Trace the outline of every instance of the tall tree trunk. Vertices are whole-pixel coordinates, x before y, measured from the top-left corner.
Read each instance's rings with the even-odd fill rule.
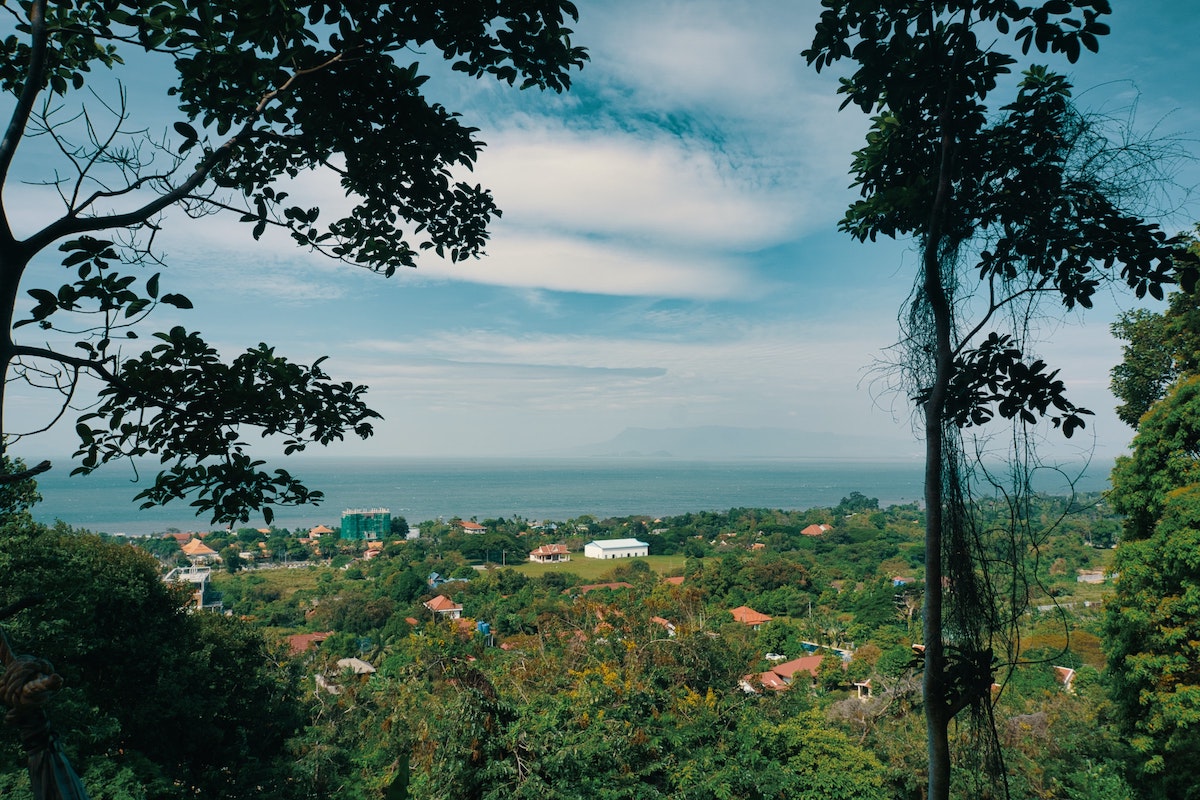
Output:
[[[934,368],[933,383],[923,409],[926,446],[925,485],[924,493],[926,508],[925,543],[925,597],[923,613],[924,662],[923,687],[928,749],[928,800],[948,800],[951,769],[948,729],[953,714],[945,680],[946,666],[943,633],[944,566],[943,561],[943,533],[945,521],[946,446],[945,408],[948,389],[953,372],[952,311],[946,284],[954,276],[946,276],[943,261],[944,232],[943,223],[952,194],[951,171],[954,143],[948,127],[948,98],[942,116],[941,155],[937,190],[931,211],[922,254],[924,300],[929,304],[934,324]]]

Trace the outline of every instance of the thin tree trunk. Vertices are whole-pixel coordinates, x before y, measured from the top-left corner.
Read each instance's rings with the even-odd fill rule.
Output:
[[[943,532],[945,517],[945,403],[953,371],[952,312],[942,260],[944,235],[943,224],[952,193],[951,176],[954,143],[948,127],[948,99],[942,113],[941,153],[938,184],[923,248],[923,293],[932,313],[934,326],[935,364],[933,384],[923,409],[926,446],[925,484],[926,521],[925,532],[925,593],[923,626],[924,652],[923,692],[926,717],[928,760],[928,800],[948,800],[951,769],[948,729],[953,715],[945,681],[946,666],[943,636]]]

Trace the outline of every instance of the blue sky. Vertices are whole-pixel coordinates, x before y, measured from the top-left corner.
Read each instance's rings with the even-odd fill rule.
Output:
[[[850,199],[846,167],[866,128],[860,112],[837,112],[836,77],[812,73],[800,58],[820,7],[814,0],[730,2],[639,0],[581,1],[575,42],[590,48],[591,60],[566,96],[520,92],[437,69],[432,83],[440,100],[476,127],[487,144],[474,175],[493,190],[505,216],[494,225],[487,258],[455,266],[427,256],[418,268],[388,280],[296,250],[286,238],[268,234],[257,244],[235,219],[167,217],[159,243],[172,266],[163,281],[194,300],[196,311],[158,315],[157,324],[197,326],[227,353],[264,340],[300,361],[328,354],[334,376],[370,384],[372,403],[385,417],[372,441],[340,444],[331,455],[537,455],[609,439],[627,427],[738,426],[838,432],[877,437],[880,457],[917,457],[907,402],[877,365],[897,337],[896,314],[908,292],[916,257],[907,243],[856,244],[835,228]],[[1082,106],[1124,116],[1136,102],[1136,126],[1182,140],[1197,154],[1200,16],[1184,1],[1123,3],[1098,54],[1070,68]],[[1124,448],[1131,433],[1112,416],[1107,373],[1120,354],[1106,329],[1116,311],[1133,300],[1107,297],[1095,313],[1045,323],[1041,351],[1097,417],[1078,445],[1108,457]],[[17,226],[34,226],[52,200],[45,190],[16,188]],[[154,72],[126,75],[133,109],[152,121],[169,117],[146,100]],[[12,406],[9,422],[29,426],[46,415],[47,400],[22,396]],[[336,208],[337,186],[316,176],[301,178],[294,191]],[[1200,217],[1198,205],[1175,194],[1164,228],[1179,231]],[[71,448],[69,424],[20,449],[32,456]],[[46,166],[36,143],[22,150],[27,176]],[[1194,163],[1179,176],[1184,186],[1198,184]]]

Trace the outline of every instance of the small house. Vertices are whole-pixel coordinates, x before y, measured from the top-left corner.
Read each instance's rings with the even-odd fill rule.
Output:
[[[463,607],[444,595],[439,595],[422,604],[428,609],[441,617],[453,620],[460,619],[462,613]]]
[[[741,606],[731,610],[731,613],[735,621],[746,625],[756,630],[762,625],[772,620],[771,616],[759,612],[747,606]]]
[[[566,562],[570,560],[569,553],[566,544],[552,544],[550,545],[544,545],[537,548],[529,553],[529,561],[536,563],[553,563]]]

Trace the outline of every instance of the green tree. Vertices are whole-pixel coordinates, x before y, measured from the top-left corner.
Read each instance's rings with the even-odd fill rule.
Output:
[[[455,169],[472,167],[482,146],[475,130],[428,95],[427,74],[405,54],[441,55],[450,70],[558,92],[569,87],[569,70],[587,59],[564,22],[577,14],[570,0],[510,0],[451,6],[432,0],[386,3],[303,0],[293,3],[166,0],[30,0],[4,6],[11,27],[0,43],[0,89],[10,101],[0,159],[0,411],[9,378],[57,386],[69,398],[83,375],[100,380],[100,403],[77,422],[82,473],[127,456],[157,456],[164,468],[138,498],[151,505],[184,498],[217,521],[243,520],[260,509],[269,522],[272,506],[319,499],[286,470],[267,471],[246,452],[245,432],[280,437],[286,454],[353,435],[369,437],[376,414],[364,403],[364,387],[330,380],[319,359],[311,365],[294,364],[263,343],[226,362],[198,333],[179,326],[154,335],[144,353],[129,353],[138,325],[157,306],[191,307],[188,298],[163,290],[153,244],[163,213],[175,206],[193,217],[233,213],[257,239],[270,227],[286,231],[298,245],[385,275],[414,265],[421,249],[456,260],[477,256],[487,241],[487,223],[499,213],[487,189],[451,178]],[[121,70],[169,73],[173,130],[157,138],[131,117]],[[326,221],[320,209],[290,201],[288,179],[311,171],[328,174],[352,202],[345,214]],[[31,232],[17,233],[9,210],[22,180],[56,187],[63,209]],[[66,274],[63,286],[22,286],[30,265],[50,259],[55,247]],[[18,146],[38,132],[49,142],[28,164],[18,164]],[[17,318],[22,287],[35,303],[28,317]],[[75,338],[74,346],[50,346],[47,330]],[[13,330],[30,324],[40,331],[28,341],[16,340]]]
[[[51,660],[66,684],[48,708],[53,724],[69,745],[72,762],[95,797],[182,798],[200,796],[219,798],[289,797],[285,742],[299,727],[296,678],[268,649],[260,634],[234,618],[183,612],[189,594],[162,582],[156,560],[140,550],[92,535],[15,520],[0,529],[0,606],[39,594],[44,600],[4,624],[17,649]],[[9,738],[0,758],[0,772],[11,777],[25,771],[15,738]],[[136,787],[136,794],[123,794],[119,787]]]
[[[1200,757],[1200,458],[1200,375],[1183,380],[1141,418],[1130,456],[1120,458],[1113,472],[1110,500],[1127,517],[1113,568],[1120,574],[1115,595],[1106,605],[1105,643],[1113,702],[1121,712],[1122,724],[1140,760],[1141,781],[1149,798],[1200,797],[1194,783],[1170,764],[1191,762]]]
[[[1040,66],[1029,66],[1008,101],[996,107],[993,98],[1017,60],[998,48],[1007,36],[1025,52],[1059,53],[1074,61],[1107,33],[1108,0],[1053,0],[1036,6],[1007,0],[942,0],[900,4],[872,0],[823,0],[824,9],[805,58],[818,70],[850,58],[854,72],[840,81],[845,103],[873,115],[865,145],[853,155],[851,173],[861,195],[841,221],[841,229],[860,240],[912,235],[921,253],[910,306],[905,315],[903,372],[917,405],[926,446],[925,501],[924,696],[931,800],[945,800],[950,790],[949,722],[968,706],[983,716],[988,697],[996,614],[989,606],[999,587],[986,586],[972,526],[964,429],[1000,418],[1019,426],[1047,418],[1068,436],[1083,425],[1088,411],[1071,403],[1056,373],[1026,351],[1027,310],[1042,296],[1055,296],[1067,309],[1088,308],[1102,281],[1119,278],[1139,294],[1160,297],[1173,278],[1181,243],[1124,209],[1106,192],[1115,176],[1098,173],[1092,156],[1104,149],[1103,137],[1073,108],[1069,83]],[[953,599],[944,592],[943,579],[955,586]],[[982,308],[963,298],[983,298]]]
[[[0,514],[5,516],[28,513],[41,499],[36,484],[22,460],[0,455]]]
[[[1122,361],[1111,370],[1111,390],[1122,402],[1117,408],[1118,417],[1136,429],[1140,419],[1153,405],[1164,397],[1172,383],[1183,376],[1196,374],[1200,369],[1200,305],[1194,292],[1178,291],[1170,295],[1168,308],[1161,314],[1142,309],[1135,309],[1125,313],[1111,326],[1113,335],[1124,341]],[[1200,252],[1200,242],[1191,242],[1192,254]]]

